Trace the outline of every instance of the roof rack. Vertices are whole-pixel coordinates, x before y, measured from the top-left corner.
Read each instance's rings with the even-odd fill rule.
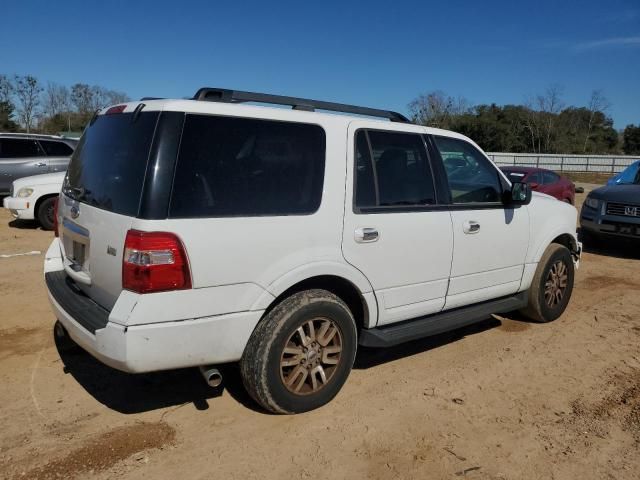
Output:
[[[301,98],[233,90],[217,88],[200,88],[193,97],[194,100],[228,103],[254,102],[261,103],[281,105],[290,105],[293,109],[307,111],[324,110],[369,116],[386,118],[394,122],[411,123],[409,119],[397,112],[358,106]]]

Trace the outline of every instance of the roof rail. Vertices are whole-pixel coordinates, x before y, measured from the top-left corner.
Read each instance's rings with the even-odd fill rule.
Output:
[[[339,112],[369,116],[386,118],[394,122],[411,123],[409,119],[397,112],[358,106],[301,98],[250,92],[217,88],[200,88],[193,97],[194,100],[201,101],[209,101],[227,103],[233,103],[252,102],[281,105],[291,105],[295,110],[314,111],[317,109],[322,110]]]

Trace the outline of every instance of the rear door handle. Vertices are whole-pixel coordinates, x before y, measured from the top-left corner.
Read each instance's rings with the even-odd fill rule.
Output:
[[[379,234],[376,228],[370,227],[362,227],[364,228],[359,228],[355,230],[354,235],[356,242],[361,243],[367,243],[374,242],[378,240]]]
[[[469,234],[474,234],[480,231],[480,225],[478,222],[474,221],[465,221],[463,225],[463,229],[464,233]]]
[[[46,163],[45,162],[39,162],[34,165],[38,167],[42,167],[46,166]]]

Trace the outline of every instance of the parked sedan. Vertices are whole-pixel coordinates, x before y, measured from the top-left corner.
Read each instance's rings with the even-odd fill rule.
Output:
[[[552,196],[560,200],[573,205],[575,200],[575,184],[568,179],[550,170],[532,167],[505,166],[500,168],[507,176],[511,182],[519,182],[528,183],[532,190]]]
[[[22,178],[13,182],[9,197],[4,197],[3,204],[4,208],[8,209],[14,218],[28,220],[37,219],[44,230],[51,230],[54,226],[54,203],[61,189],[66,173],[65,171]]]

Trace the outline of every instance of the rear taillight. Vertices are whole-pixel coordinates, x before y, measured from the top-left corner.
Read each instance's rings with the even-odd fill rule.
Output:
[[[59,197],[56,197],[54,201],[53,217],[53,221],[54,233],[55,237],[59,237],[58,224],[58,211]]]
[[[134,230],[128,230],[125,241],[122,274],[122,282],[123,288],[140,293],[147,293],[191,288],[191,278],[188,260],[183,244],[177,236],[171,233],[163,232],[145,232]]]

